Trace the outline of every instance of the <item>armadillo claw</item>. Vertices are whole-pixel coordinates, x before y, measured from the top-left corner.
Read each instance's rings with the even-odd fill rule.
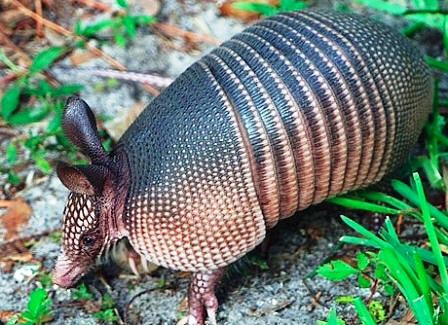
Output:
[[[131,270],[137,277],[140,277],[140,273],[139,273],[136,265],[135,258],[134,258],[130,256],[129,258],[128,256],[128,263]]]

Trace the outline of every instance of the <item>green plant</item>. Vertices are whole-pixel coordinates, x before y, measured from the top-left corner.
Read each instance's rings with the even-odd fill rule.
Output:
[[[114,34],[114,39],[117,45],[124,47],[129,39],[133,39],[136,34],[136,27],[140,25],[146,25],[155,22],[155,18],[147,15],[131,15],[129,9],[128,3],[124,0],[116,0],[117,4],[124,10],[124,14],[120,14],[110,19],[103,20],[97,23],[85,26],[82,26],[80,21],[76,22],[74,31],[76,35],[86,38],[90,38],[102,31],[110,30]],[[84,46],[84,41],[82,41],[77,46]]]
[[[86,285],[83,283],[81,283],[77,288],[72,290],[71,293],[72,297],[75,299],[84,300],[88,300],[92,298],[93,296],[93,294],[88,291]]]
[[[317,323],[317,325],[343,325],[347,324],[342,320],[343,319],[337,318],[336,309],[334,308],[332,308],[329,313],[328,316],[327,321],[322,321],[318,320]]]
[[[46,156],[52,151],[67,151],[71,158],[75,158],[76,149],[63,134],[61,124],[61,116],[64,103],[60,97],[79,92],[82,87],[81,85],[64,85],[55,87],[46,82],[39,74],[49,67],[54,61],[64,53],[65,47],[50,47],[36,55],[27,71],[22,73],[18,79],[10,86],[3,95],[0,104],[0,116],[9,126],[17,126],[35,123],[49,118],[44,131],[39,134],[30,131],[25,139],[9,141],[5,151],[6,166],[0,168],[0,172],[7,174],[9,182],[16,185],[21,181],[13,168],[29,159],[33,161],[37,168],[46,173],[50,172],[51,168]],[[19,151],[21,147],[27,151],[26,160],[20,160]]]
[[[27,306],[27,310],[21,312],[20,316],[15,316],[8,321],[7,325],[21,324],[26,325],[38,325],[46,323],[51,320],[51,301],[46,290],[42,288],[39,288],[34,290],[30,293],[30,297]]]
[[[244,10],[250,12],[254,12],[264,16],[271,16],[276,14],[280,12],[289,11],[301,10],[307,7],[307,3],[305,1],[289,0],[280,0],[278,5],[274,5],[267,3],[251,1],[236,1],[231,5],[236,9]]]
[[[98,319],[108,322],[113,322],[119,319],[115,312],[115,303],[113,299],[110,294],[107,293],[103,295],[100,311],[93,313],[93,316]]]
[[[38,280],[42,285],[45,288],[49,288],[52,284],[51,273],[39,272],[39,280]]]
[[[380,230],[377,236],[349,218],[342,216],[343,221],[361,236],[342,236],[341,242],[365,246],[378,250],[378,253],[370,253],[370,263],[376,266],[374,274],[377,280],[384,284],[392,282],[405,298],[416,318],[419,324],[443,325],[448,323],[448,276],[446,267],[448,263],[448,258],[444,257],[440,248],[440,243],[447,243],[448,215],[428,202],[424,194],[423,186],[418,173],[414,173],[412,187],[398,181],[393,181],[394,188],[409,202],[416,206],[412,206],[404,201],[382,193],[372,192],[362,192],[359,197],[331,199],[333,203],[371,211],[393,214],[410,215],[423,223],[431,246],[430,250],[402,243],[399,238],[390,219],[386,219],[384,227]],[[361,271],[359,257],[358,260],[358,268],[343,266],[332,270],[331,276],[321,270],[327,270],[336,264],[334,262],[321,267],[319,273],[331,280],[345,278]],[[361,305],[362,301],[355,299],[354,303],[363,324],[375,324],[368,320],[363,320],[362,314],[365,306]],[[380,202],[386,206],[366,201],[366,198]],[[334,273],[338,271],[341,275],[335,278]],[[425,268],[425,262],[429,267]]]

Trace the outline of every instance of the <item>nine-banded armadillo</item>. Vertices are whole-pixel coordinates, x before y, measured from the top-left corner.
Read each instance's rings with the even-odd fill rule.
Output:
[[[265,233],[281,219],[324,199],[377,181],[400,163],[416,140],[431,106],[432,96],[432,77],[417,49],[406,39],[383,24],[352,14],[325,11],[309,10],[278,15],[257,23],[231,39],[191,66],[145,109],[124,135],[111,153],[105,152],[96,133],[95,120],[86,103],[75,97],[68,99],[63,118],[64,130],[73,143],[91,158],[92,164],[85,166],[71,166],[61,162],[57,169],[59,178],[71,190],[64,214],[62,250],[53,273],[53,282],[65,287],[72,286],[111,244],[120,238],[127,237],[135,250],[151,262],[174,269],[194,272],[188,291],[189,315],[179,324],[204,324],[204,308],[213,324],[218,304],[214,292],[214,287],[225,267],[252,249],[264,239]]]

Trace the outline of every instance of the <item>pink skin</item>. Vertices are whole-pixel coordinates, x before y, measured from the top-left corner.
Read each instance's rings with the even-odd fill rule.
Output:
[[[65,255],[66,254],[61,253],[58,258],[55,266],[52,273],[52,281],[57,285],[66,288],[72,287],[87,271],[89,267],[89,265],[76,264],[69,260]]]
[[[216,319],[216,313],[218,306],[218,302],[214,290],[217,283],[225,272],[225,268],[220,268],[212,271],[198,272],[191,274],[190,283],[188,289],[189,315],[180,320],[176,325],[200,325],[204,324],[205,318],[204,311],[212,325],[217,324]]]

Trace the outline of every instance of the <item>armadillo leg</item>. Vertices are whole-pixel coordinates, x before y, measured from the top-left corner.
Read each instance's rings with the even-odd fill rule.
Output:
[[[189,315],[178,322],[177,325],[182,325],[186,324],[191,325],[204,325],[204,308],[209,320],[212,324],[216,324],[216,311],[218,307],[218,302],[214,290],[217,283],[223,275],[225,268],[221,268],[216,270],[203,272],[197,272],[192,274],[188,290]]]

